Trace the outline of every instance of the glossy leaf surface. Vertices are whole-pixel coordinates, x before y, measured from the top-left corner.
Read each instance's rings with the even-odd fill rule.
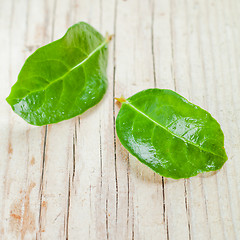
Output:
[[[64,36],[60,39],[38,49],[27,59],[19,74],[18,79],[14,86],[12,87],[10,95],[6,99],[16,113],[29,123],[35,125],[44,125],[54,123],[74,117],[82,113],[99,102],[106,91],[107,85],[107,78],[106,74],[107,62],[107,44],[110,39],[106,39],[92,27],[84,22],[81,22],[70,27]]]
[[[134,95],[126,100],[122,98],[118,99],[123,104],[117,117],[116,124],[117,135],[125,148],[133,155],[160,175],[177,179],[182,178],[186,178],[197,175],[198,173],[212,171],[220,169],[227,159],[224,147],[224,136],[219,124],[208,112],[189,102],[183,97],[171,90],[153,89],[148,89]]]

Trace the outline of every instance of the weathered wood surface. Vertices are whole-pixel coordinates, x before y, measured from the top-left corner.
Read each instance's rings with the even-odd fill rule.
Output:
[[[240,0],[234,0],[86,0],[0,0],[0,7],[0,82],[0,203],[0,239],[6,240],[19,239],[141,239],[200,240],[204,239],[229,240],[240,238],[240,89],[240,19]],[[115,120],[119,107],[115,104],[113,97],[122,95],[128,97],[140,90],[153,87],[168,88],[175,90],[193,102],[208,110],[220,123],[225,134],[225,144],[229,159],[222,169],[215,174],[206,174],[184,180],[174,180],[162,178],[140,163],[121,146],[115,132]],[[108,32],[115,35],[109,46],[109,61],[108,70],[109,88],[103,100],[98,105],[81,116],[61,123],[45,127],[35,127],[27,124],[10,109],[5,100],[26,58],[39,47],[62,36],[68,27],[79,21],[86,21],[103,33]]]

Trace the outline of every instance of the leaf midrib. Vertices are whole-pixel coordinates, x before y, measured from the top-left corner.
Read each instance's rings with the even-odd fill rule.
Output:
[[[185,142],[190,143],[188,144],[192,145],[205,152],[210,153],[225,160],[225,158],[224,157],[217,154],[211,151],[207,150],[192,142],[191,142],[188,140],[178,135],[177,135],[164,126],[157,122],[153,119],[137,108],[128,101],[126,100],[127,101],[122,104],[126,104],[128,105],[138,112],[139,113],[141,114],[157,125],[165,130],[175,137],[180,139],[184,141]]]
[[[20,98],[22,99],[29,95],[30,94],[44,90],[45,90],[50,87],[50,86],[56,82],[61,80],[62,79],[75,69],[82,65],[98,51],[104,47],[108,42],[108,39],[104,39],[106,40],[104,41],[89,54],[86,58],[76,65],[69,70],[64,74],[53,81],[52,81],[44,88],[39,89],[34,91],[31,91],[22,97]],[[13,99],[20,99],[18,98],[10,98]]]

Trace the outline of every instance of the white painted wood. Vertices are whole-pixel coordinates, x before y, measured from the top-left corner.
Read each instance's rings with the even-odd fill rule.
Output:
[[[203,1],[177,0],[71,0],[67,1],[61,0],[40,1],[36,0],[0,1],[0,53],[1,86],[0,91],[0,157],[0,239],[160,239],[172,240],[179,239],[238,239],[240,232],[240,177],[239,173],[240,137],[240,82],[239,78],[240,56],[239,38],[240,34],[240,4],[238,0]],[[122,96],[128,97],[140,90],[153,87],[173,89],[210,112],[220,123],[225,135],[225,144],[229,159],[222,169],[215,173],[202,174],[186,180],[175,180],[163,178],[140,163],[122,147],[115,133],[115,122],[119,107],[112,98]],[[11,110],[5,100],[26,58],[40,46],[61,37],[67,28],[78,21],[87,21],[103,34],[107,32],[115,35],[109,46],[108,80],[109,86],[106,95],[99,104],[79,117],[46,127],[34,127],[26,123]]]

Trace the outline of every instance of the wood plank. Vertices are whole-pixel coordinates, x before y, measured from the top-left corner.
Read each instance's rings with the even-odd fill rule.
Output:
[[[112,92],[113,86],[112,82],[113,76],[113,40],[109,45],[109,53],[108,76],[109,86],[106,94],[101,102],[97,106],[85,113],[75,123],[75,138],[76,142],[75,149],[75,161],[76,167],[75,176],[70,186],[71,192],[71,198],[69,212],[69,239],[76,239],[80,236],[86,236],[87,239],[105,239],[109,238],[114,230],[113,226],[115,222],[115,186],[114,163],[113,124],[112,109],[113,103]],[[108,32],[110,34],[114,34],[114,9],[115,5],[114,1],[95,1],[95,3],[87,1],[82,1],[75,7],[75,23],[80,19],[91,24],[104,35]]]
[[[0,194],[2,198],[1,205],[1,234],[8,236],[9,239],[16,239],[28,235],[28,236],[34,234],[35,227],[28,225],[30,219],[34,221],[30,207],[29,208],[30,203],[29,196],[33,187],[34,186],[27,182],[27,171],[29,162],[28,151],[29,147],[27,143],[28,139],[27,124],[25,123],[22,124],[18,117],[10,111],[9,107],[4,98],[1,102],[1,109],[6,109],[5,114],[1,115],[5,121],[3,122],[1,135],[8,146],[4,145],[5,149],[1,149],[1,153],[7,153],[7,155],[2,155],[1,168],[1,175],[4,184]],[[8,41],[7,44],[3,44],[4,48],[2,49],[6,59],[2,59],[1,65],[5,68],[1,70],[8,73],[8,78],[4,79],[7,82],[2,84],[6,90],[0,95],[5,98],[7,93],[10,91],[10,87],[14,82],[24,59],[23,48],[25,41],[26,23],[28,8],[26,1],[18,1],[17,3],[13,3],[13,1],[6,1],[2,9],[3,13],[2,18],[7,13],[12,14],[8,17],[11,24],[7,25],[8,29],[5,33]],[[5,10],[5,7],[7,2],[10,4],[10,8]],[[17,9],[22,9],[21,14]],[[26,216],[27,211],[30,215]]]
[[[213,103],[217,101],[214,98],[214,102],[208,100],[208,96],[214,97],[214,94],[208,84],[211,80],[211,75],[209,75],[206,69],[207,65],[211,64],[211,59],[206,58],[210,52],[211,54],[211,41],[209,33],[208,24],[208,16],[211,14],[206,7],[207,2],[205,2],[199,6],[192,4],[192,9],[196,8],[196,16],[195,27],[193,24],[191,27],[191,35],[194,35],[194,29],[197,29],[195,41],[196,46],[189,49],[191,72],[192,90],[193,96],[193,100],[198,104],[204,108],[212,113],[214,117],[217,117],[215,107]],[[217,176],[213,174],[202,174],[199,179],[201,184],[202,200],[202,204],[203,208],[201,212],[205,213],[205,223],[207,223],[207,227],[205,224],[206,238],[211,239],[214,235],[219,239],[224,239],[224,235],[223,232],[218,199]],[[204,231],[199,228],[198,222],[194,221],[196,219],[192,218],[193,222],[195,228],[193,233],[197,239],[201,239],[204,235]],[[194,198],[194,192],[197,192],[197,185],[191,187],[193,188],[192,194]],[[188,42],[191,48],[191,42],[195,42],[192,40]],[[195,204],[195,212],[198,208]],[[192,216],[194,213],[194,209],[192,209]],[[214,222],[212,219],[214,211]],[[199,198],[198,202],[201,200]],[[204,36],[204,39],[201,37]]]
[[[118,226],[117,236],[128,231],[127,235],[123,235],[125,239],[142,239],[167,238],[166,232],[167,230],[164,221],[163,209],[162,178],[154,173],[148,168],[142,164],[129,154],[121,145],[117,137],[116,160],[116,165],[118,181],[118,216],[117,220]],[[150,1],[146,2],[138,1],[119,1],[117,11],[116,38],[116,68],[115,89],[117,98],[122,95],[128,97],[140,90],[154,87],[154,75],[152,45],[152,40],[153,20],[152,15],[154,4]],[[123,212],[128,208],[128,212],[123,215]],[[120,108],[116,106],[116,114]],[[128,225],[124,227],[127,222]]]

